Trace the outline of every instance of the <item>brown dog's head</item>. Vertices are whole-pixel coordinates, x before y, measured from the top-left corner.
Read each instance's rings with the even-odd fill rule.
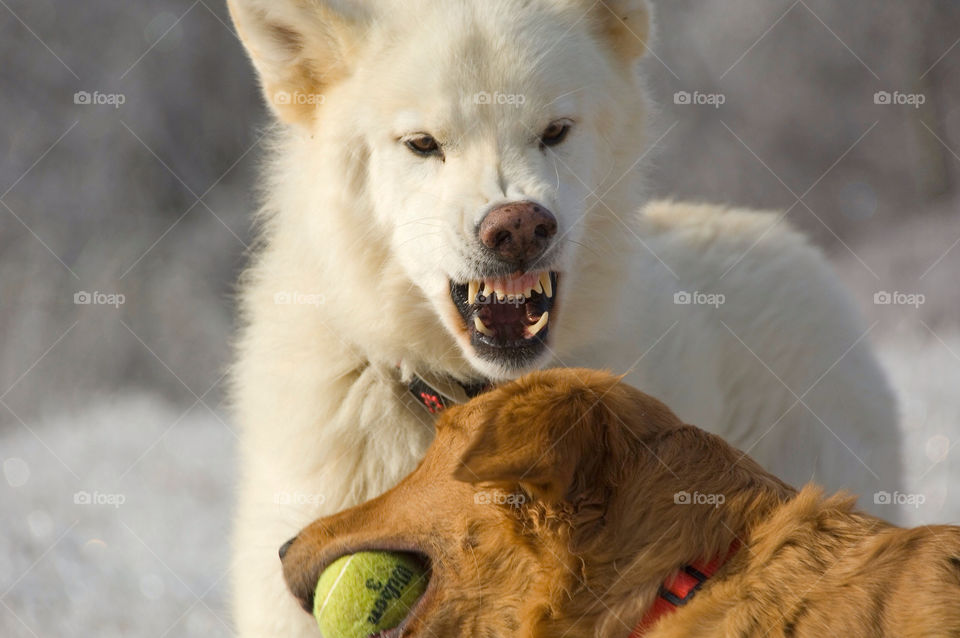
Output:
[[[413,552],[431,567],[427,592],[394,636],[539,636],[563,630],[569,636],[594,635],[601,625],[609,635],[628,634],[654,596],[659,582],[678,565],[724,549],[744,522],[727,518],[728,532],[717,520],[727,515],[713,504],[677,506],[675,494],[683,490],[713,493],[763,472],[716,438],[680,422],[664,404],[624,384],[608,373],[570,368],[534,373],[446,412],[438,421],[436,438],[419,467],[393,489],[372,501],[309,525],[282,551],[284,575],[291,590],[309,610],[318,576],[335,559],[349,552],[380,549]],[[748,465],[718,476],[739,462]]]

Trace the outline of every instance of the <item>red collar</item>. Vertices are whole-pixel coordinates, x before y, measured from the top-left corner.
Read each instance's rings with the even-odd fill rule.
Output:
[[[640,638],[663,616],[668,614],[689,602],[707,579],[708,579],[737,552],[742,544],[736,539],[731,545],[726,555],[716,557],[709,562],[697,561],[680,569],[676,574],[663,583],[660,587],[658,595],[653,604],[630,635],[630,638]]]

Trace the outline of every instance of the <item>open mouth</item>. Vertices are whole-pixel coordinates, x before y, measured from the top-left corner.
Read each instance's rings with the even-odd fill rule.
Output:
[[[479,355],[486,358],[521,366],[536,358],[543,350],[548,339],[551,317],[554,308],[559,277],[557,272],[541,271],[502,277],[477,279],[464,283],[449,282],[451,297],[465,323],[471,344]]]

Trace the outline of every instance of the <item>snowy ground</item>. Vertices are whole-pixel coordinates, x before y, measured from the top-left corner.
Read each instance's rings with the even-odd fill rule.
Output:
[[[201,636],[208,638],[232,635],[227,605],[229,512],[231,507],[235,435],[218,414],[200,404],[182,414],[163,401],[143,394],[98,401],[81,413],[62,414],[27,428],[23,425],[0,434],[0,448],[3,452],[3,518],[22,522],[0,539],[0,635],[7,637],[118,636]],[[960,466],[949,450],[960,441],[960,332],[935,336],[910,333],[879,343],[880,354],[903,398],[911,481],[902,492],[922,495],[926,503],[908,510],[906,514],[913,523],[960,522]]]
[[[4,520],[18,522],[5,527],[0,549],[0,637],[39,637],[202,636],[209,638],[232,635],[226,603],[229,519],[235,436],[216,414],[200,404],[183,414],[164,401],[143,394],[97,401],[81,413],[68,413],[35,425],[14,427],[0,433],[4,478],[0,492]]]

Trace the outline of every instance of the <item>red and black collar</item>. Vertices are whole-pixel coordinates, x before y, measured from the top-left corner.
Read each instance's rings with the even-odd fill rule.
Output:
[[[458,402],[456,399],[436,389],[419,376],[414,375],[408,385],[408,390],[416,399],[423,406],[432,414],[438,414],[450,406]],[[455,381],[456,385],[460,387],[468,398],[472,398],[492,388],[492,384],[486,381],[470,384]]]
[[[725,555],[718,556],[709,561],[697,561],[683,567],[679,571],[660,586],[657,598],[631,634],[629,638],[641,638],[661,617],[670,613],[689,602],[708,579],[738,551],[741,545],[739,541],[735,540]]]

